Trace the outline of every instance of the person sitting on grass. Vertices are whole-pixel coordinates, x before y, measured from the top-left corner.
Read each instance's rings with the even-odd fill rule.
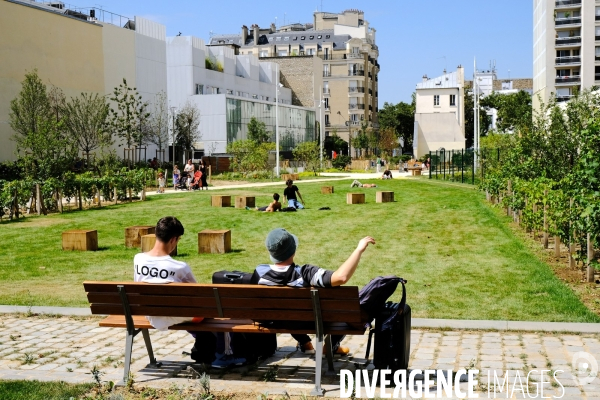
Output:
[[[272,264],[262,264],[256,267],[251,280],[252,283],[270,286],[311,287],[333,287],[343,285],[349,281],[359,264],[362,254],[370,244],[375,244],[373,237],[367,236],[360,240],[357,247],[342,265],[335,271],[326,270],[317,266],[307,264],[303,265],[295,265],[294,260],[298,244],[298,238],[283,228],[277,228],[269,232],[265,242]],[[306,354],[314,354],[315,350],[309,336],[305,334],[291,334],[297,342],[297,348]],[[349,354],[349,349],[339,345],[345,335],[331,335],[333,353],[337,355],[345,355]],[[291,274],[288,269],[292,269]]]
[[[288,202],[288,207],[292,207],[298,209],[304,209],[303,203],[306,204],[301,195],[297,186],[293,185],[293,181],[289,178],[286,182],[287,186],[283,193],[284,195],[284,200]],[[297,201],[296,193],[302,201],[302,203]]]
[[[382,175],[382,179],[392,179],[392,174],[390,170],[388,168],[387,171],[386,169]]]
[[[275,212],[281,210],[282,206],[280,202],[279,203],[280,196],[278,193],[274,193],[273,196],[273,201],[267,206],[254,208],[254,210],[258,211],[267,212]],[[246,210],[251,210],[253,209],[247,206],[246,205]]]

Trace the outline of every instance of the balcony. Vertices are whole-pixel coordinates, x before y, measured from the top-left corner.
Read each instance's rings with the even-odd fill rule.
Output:
[[[600,36],[595,36],[595,40],[598,41],[600,41]]]
[[[600,20],[600,15],[595,15],[595,20],[598,21]]]
[[[555,19],[555,26],[572,25],[577,24],[581,24],[581,17],[568,17],[570,18],[565,18]],[[597,21],[599,16],[596,16]]]
[[[332,124],[328,121],[325,121],[325,125],[326,127],[330,127],[331,125]]]
[[[371,95],[373,94],[372,89],[369,89],[368,94]]]
[[[570,37],[556,38],[555,43],[556,46],[571,46],[577,44],[581,44],[581,37],[579,36],[572,36],[574,37]]]
[[[349,93],[363,93],[365,92],[365,88],[363,87],[349,87],[348,90]]]
[[[348,76],[364,76],[364,70],[358,70],[354,71],[350,70],[348,72]]]
[[[348,105],[348,109],[351,110],[364,110],[365,108],[365,104],[352,104],[352,103]]]
[[[359,53],[348,53],[347,56],[348,59],[362,59],[364,58],[363,54]]]
[[[596,81],[600,81],[600,73],[596,73],[595,75],[595,79]]]
[[[578,64],[580,64],[581,60],[580,56],[567,56],[563,57],[558,57],[555,59],[557,65]]]
[[[328,95],[330,94],[330,89],[328,88],[323,88],[323,94]]]
[[[582,0],[557,0],[555,3],[555,8],[566,8],[576,6],[581,6],[582,2]]]
[[[557,76],[555,80],[555,84],[559,85],[562,84],[567,84],[571,85],[573,84],[577,84],[581,82],[581,77],[578,75],[574,75],[572,76]]]
[[[323,77],[331,77],[331,71],[324,71],[323,73]]]

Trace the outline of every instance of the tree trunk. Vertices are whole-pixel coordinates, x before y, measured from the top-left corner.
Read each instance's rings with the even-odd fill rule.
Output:
[[[82,201],[81,187],[79,184],[78,186],[78,194],[79,208],[80,212],[83,208],[82,203]]]
[[[547,212],[548,207],[547,204],[547,200],[548,192],[549,191],[545,190],[544,195],[546,200],[546,204],[544,204],[544,210],[543,208],[544,213],[543,218],[543,231],[544,229],[543,238],[543,243],[544,249],[548,249],[548,243],[549,237],[548,233]]]
[[[38,184],[35,185],[36,205],[36,211],[37,215],[41,215],[41,194],[40,185]]]
[[[555,251],[555,256],[558,260],[560,257],[560,245],[561,243],[560,238],[557,234],[555,237],[554,249]]]
[[[113,188],[114,192],[114,198],[115,206],[118,202],[118,192],[117,187],[115,187]]]
[[[587,282],[594,282],[594,272],[595,268],[592,264],[592,262],[594,258],[594,254],[593,241],[591,238],[591,234],[587,232]]]
[[[62,193],[60,189],[57,189],[57,199],[58,209],[60,213],[63,213],[63,204]]]

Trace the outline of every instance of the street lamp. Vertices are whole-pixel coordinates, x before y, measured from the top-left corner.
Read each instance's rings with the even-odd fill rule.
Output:
[[[349,137],[348,144],[349,145],[348,152],[348,156],[351,157],[352,144],[351,143],[352,138],[351,131],[351,118],[349,115],[349,119],[346,123],[348,127],[348,139]],[[341,116],[343,116],[342,115],[340,111],[338,111],[337,114]]]
[[[276,176],[279,177],[280,175],[279,149],[279,135],[278,112],[278,108],[279,100],[278,102],[279,86],[279,76],[278,65],[276,62],[276,123],[275,131],[276,135]]]
[[[323,170],[323,135],[322,114],[322,105],[326,102],[322,98],[323,89],[319,88],[320,92],[320,98],[318,107],[319,109],[319,129],[320,151],[320,169]]]

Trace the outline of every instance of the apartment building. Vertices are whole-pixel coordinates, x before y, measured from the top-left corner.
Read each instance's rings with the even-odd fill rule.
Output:
[[[46,3],[27,0],[0,0],[0,138],[0,161],[15,160],[16,145],[10,139],[13,134],[9,124],[10,101],[18,95],[26,72],[36,69],[43,82],[61,88],[67,98],[76,96],[83,92],[103,95],[112,94],[113,90],[126,79],[129,87],[136,87],[144,101],[152,102],[156,94],[167,89],[165,26],[141,17],[130,18],[96,8],[69,9],[61,2]],[[120,140],[116,140],[115,147],[119,155],[123,156]],[[154,156],[155,150],[150,145],[146,154]]]
[[[236,140],[247,139],[247,126],[252,116],[265,123],[267,131],[271,133],[271,141],[275,141],[277,113],[279,128],[281,151],[291,151],[299,142],[316,140],[315,129],[315,112],[313,107],[292,106],[292,92],[290,88],[279,87],[279,93],[276,92],[278,85],[277,75],[278,65],[272,62],[264,62],[253,56],[236,54],[236,49],[229,46],[206,46],[202,39],[190,36],[167,37],[168,95],[170,105],[176,108],[182,108],[187,102],[195,105],[200,111],[200,127],[201,139],[194,145],[196,152],[195,159],[202,155],[212,155],[226,152],[227,144]],[[206,66],[219,66],[213,69]]]
[[[267,28],[262,28],[255,24],[249,28],[243,25],[240,34],[220,35],[211,38],[210,45],[230,46],[243,55],[253,55],[261,60],[278,63],[281,71],[281,82],[292,90],[292,104],[297,106],[314,107],[320,111],[325,138],[336,132],[345,141],[364,123],[377,130],[378,95],[379,53],[376,43],[376,32],[365,19],[363,11],[351,9],[339,13],[317,12],[313,13],[313,23],[291,24],[278,27],[273,24]]]
[[[576,92],[600,84],[600,2],[588,0],[533,0],[533,65],[534,69],[533,88],[534,95],[533,100],[534,109],[539,107],[538,94],[544,103],[554,96],[560,102],[569,100]]]
[[[450,150],[459,150],[465,148],[464,86],[464,68],[459,66],[455,72],[444,72],[440,77],[429,78],[425,74],[422,81],[416,85],[416,105],[413,144],[413,154],[418,158],[430,152],[441,149]]]

